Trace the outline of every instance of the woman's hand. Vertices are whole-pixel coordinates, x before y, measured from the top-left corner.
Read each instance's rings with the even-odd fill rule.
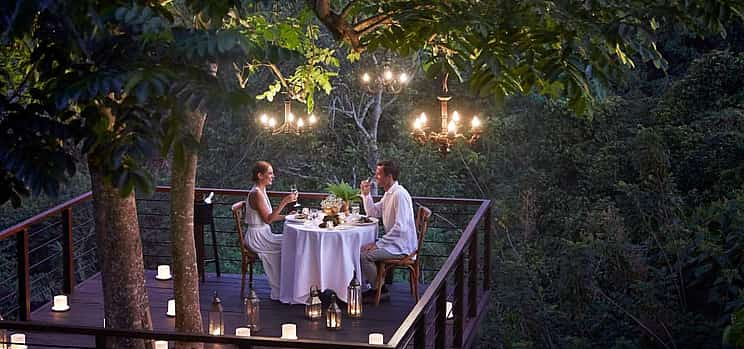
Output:
[[[298,197],[298,195],[297,193],[293,193],[288,195],[283,198],[280,204],[281,206],[285,206],[293,202],[297,201]]]

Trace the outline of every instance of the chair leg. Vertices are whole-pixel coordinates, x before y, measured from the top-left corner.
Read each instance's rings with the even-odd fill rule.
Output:
[[[416,303],[419,301],[418,282],[419,276],[418,271],[414,268],[411,273],[411,283],[413,290],[413,292]]]
[[[255,262],[255,260],[251,260],[249,264],[249,287],[252,288],[254,287],[253,280],[253,266]]]
[[[240,298],[242,302],[244,295],[246,270],[247,262],[244,256],[241,265],[241,285]]]
[[[385,282],[384,278],[387,270],[386,269],[384,265],[378,264],[377,269],[376,289],[375,306],[379,305],[381,294],[382,287]]]

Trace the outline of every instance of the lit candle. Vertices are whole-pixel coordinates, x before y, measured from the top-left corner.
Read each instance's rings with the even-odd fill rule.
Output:
[[[453,309],[453,303],[449,301],[447,301],[446,304],[446,319],[450,319],[454,318]]]
[[[420,130],[422,126],[420,125],[422,124],[420,118],[416,118],[418,119],[415,119],[413,127],[417,130]]]
[[[292,323],[288,323],[286,324],[282,324],[282,334],[281,339],[297,339],[296,329],[296,325]]]
[[[156,340],[155,343],[155,349],[168,349],[168,341],[158,340]]]
[[[269,119],[268,123],[269,127],[274,128],[276,124],[276,121],[273,117]]]
[[[69,310],[70,308],[68,304],[68,299],[66,295],[58,295],[54,297],[52,311],[60,312]]]
[[[211,334],[216,336],[220,336],[221,334],[221,332],[219,328],[215,328],[215,330],[214,328]]]
[[[166,315],[170,317],[175,317],[176,315],[176,308],[175,299],[169,299],[167,305],[167,311]]]
[[[447,127],[447,129],[448,135],[453,136],[456,134],[456,125],[454,121],[450,121]]]
[[[317,119],[315,115],[313,114],[312,113],[309,117],[309,123],[312,124],[316,123]]]
[[[427,116],[423,111],[420,116],[420,119],[423,125],[424,124],[427,122]]]
[[[251,335],[250,328],[244,327],[239,327],[235,329],[235,335],[241,337],[247,337]]]
[[[10,340],[11,344],[10,349],[25,349],[28,347],[25,345],[26,339],[25,334],[20,333],[16,333],[11,335]]]
[[[452,121],[454,121],[456,123],[460,121],[460,116],[458,112],[456,111],[454,111],[452,117]]]
[[[471,121],[471,125],[473,130],[475,130],[479,128],[481,124],[481,122],[477,116],[474,116]]]
[[[169,265],[158,265],[157,270],[157,274],[155,278],[159,280],[168,280],[172,278]]]
[[[301,118],[300,118],[297,123],[298,128],[302,128],[304,125],[304,120]]]
[[[373,344],[380,345],[384,344],[383,341],[384,338],[382,333],[370,333],[369,335],[368,342],[369,344]]]
[[[405,73],[401,73],[399,79],[400,82],[402,83],[406,83],[408,80],[408,75]]]
[[[364,73],[362,76],[362,81],[366,83],[370,81],[371,79],[370,75],[368,73]]]
[[[393,79],[393,73],[389,70],[385,70],[384,72],[384,76],[385,80],[389,80],[388,81]]]
[[[291,123],[294,121],[295,117],[293,113],[289,113],[287,116],[287,120],[290,124]]]
[[[267,124],[268,122],[268,116],[265,114],[261,114],[260,118],[260,122],[263,124]]]

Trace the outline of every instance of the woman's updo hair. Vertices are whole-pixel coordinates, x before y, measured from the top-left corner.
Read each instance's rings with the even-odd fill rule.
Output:
[[[252,169],[252,181],[257,182],[258,182],[259,178],[259,174],[264,174],[268,172],[270,166],[272,165],[269,162],[265,161],[257,161],[254,165]]]

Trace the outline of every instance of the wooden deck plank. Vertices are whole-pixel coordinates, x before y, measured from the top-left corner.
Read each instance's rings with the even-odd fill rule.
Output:
[[[397,283],[390,286],[391,293],[389,301],[382,302],[379,306],[365,304],[363,308],[364,313],[362,319],[352,319],[344,317],[343,328],[337,332],[324,329],[324,321],[312,322],[304,318],[304,305],[289,305],[268,299],[270,291],[266,280],[263,276],[255,275],[254,282],[257,293],[261,301],[261,320],[262,330],[255,334],[261,336],[280,337],[282,323],[296,323],[299,338],[360,342],[366,343],[370,332],[382,332],[386,341],[395,332],[415,303],[407,283]],[[44,305],[32,313],[32,321],[36,321],[83,326],[103,327],[103,300],[99,274],[77,285],[74,293],[69,295],[71,310],[63,313],[51,312],[51,302]],[[214,292],[218,292],[223,305],[226,334],[233,334],[235,328],[241,325],[240,275],[223,273],[220,278],[208,273],[206,280],[200,284],[200,302],[206,329],[207,314]],[[175,319],[166,316],[167,300],[173,297],[172,281],[159,281],[154,278],[155,271],[146,270],[146,280],[154,329],[169,332],[174,330]],[[94,341],[92,337],[27,333],[28,348],[41,347],[46,344],[71,346],[94,347]],[[420,292],[424,293],[425,287],[420,287]]]

